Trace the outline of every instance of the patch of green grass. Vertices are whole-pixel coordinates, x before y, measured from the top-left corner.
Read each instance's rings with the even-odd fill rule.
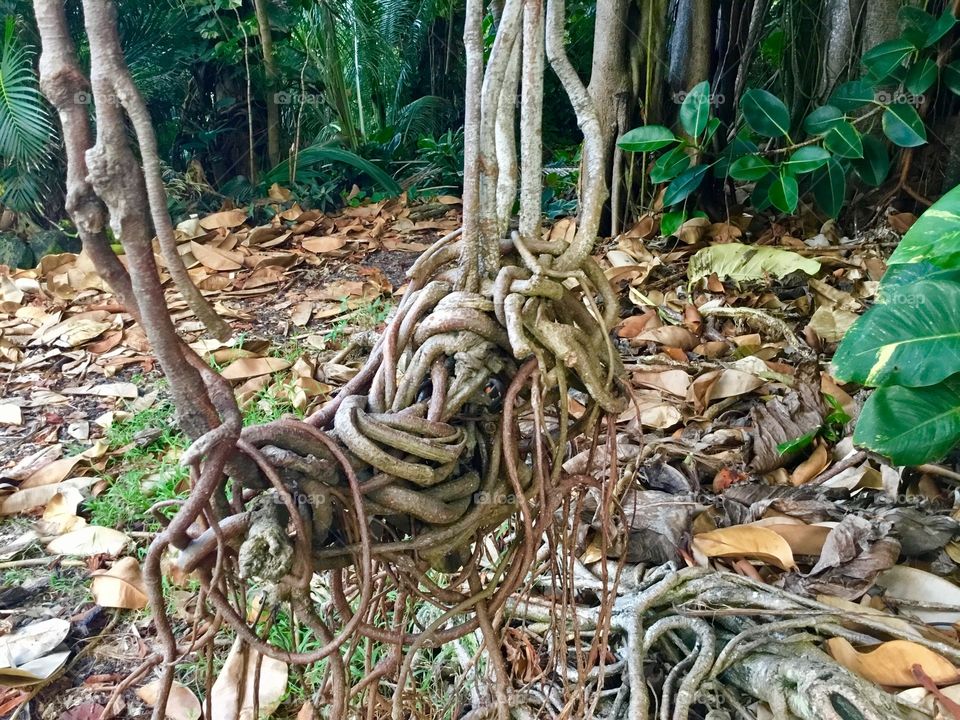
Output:
[[[105,435],[112,449],[134,444],[136,445],[125,453],[124,460],[138,457],[171,447],[185,448],[187,442],[176,423],[174,405],[168,397],[159,397],[151,407],[141,411],[128,418],[115,420]],[[136,442],[138,434],[151,430],[160,430],[160,436],[146,444]]]
[[[48,586],[50,593],[58,597],[72,596],[80,592],[86,593],[87,581],[86,573],[81,571],[61,567],[58,571],[54,572],[49,576]]]
[[[181,497],[178,487],[188,475],[187,469],[174,462],[161,461],[159,465],[134,467],[123,471],[115,478],[104,493],[88,501],[85,505],[91,524],[105,527],[139,529],[154,531],[161,529],[160,523],[147,512],[151,506],[160,501]],[[172,515],[175,509],[170,507],[168,515]]]
[[[5,571],[0,579],[0,585],[8,587],[21,585],[30,578],[30,575],[25,568],[12,568]]]
[[[295,408],[290,399],[290,394],[281,383],[273,383],[260,391],[250,403],[243,410],[243,421],[245,426],[267,423],[278,419],[284,415],[293,414],[302,418],[302,412]]]

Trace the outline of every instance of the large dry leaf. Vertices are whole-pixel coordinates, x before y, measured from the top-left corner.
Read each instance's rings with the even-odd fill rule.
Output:
[[[199,226],[206,230],[210,230],[224,228],[234,228],[240,226],[246,221],[247,213],[245,209],[233,209],[214,213],[199,220]]]
[[[41,342],[47,344],[55,344],[61,347],[76,347],[97,337],[107,330],[112,326],[112,322],[102,321],[76,316],[60,322],[46,330],[40,336]]]
[[[165,717],[171,720],[198,720],[202,713],[202,707],[200,701],[191,690],[178,682],[174,681],[167,698]],[[151,707],[155,706],[159,697],[161,681],[156,680],[138,689],[136,693],[144,703]]]
[[[876,585],[884,590],[884,598],[897,607],[901,614],[918,619],[926,623],[952,625],[960,621],[960,588],[950,581],[928,572],[918,569],[899,565],[881,572],[876,579]],[[923,605],[935,598],[938,607],[955,607],[956,609],[926,610]]]
[[[58,647],[66,638],[70,629],[70,622],[59,618],[53,618],[29,624],[9,634],[0,636],[0,664],[4,667],[18,667],[49,653]]]
[[[335,251],[343,247],[347,243],[347,238],[342,236],[323,236],[304,239],[301,244],[304,249],[314,253],[322,253]]]
[[[688,276],[691,283],[715,273],[721,279],[728,277],[735,281],[762,280],[769,276],[784,277],[795,272],[801,272],[814,276],[820,269],[820,263],[788,250],[764,246],[745,245],[737,243],[716,244],[699,251],[691,258],[688,269]]]
[[[874,649],[864,652],[858,652],[845,638],[835,637],[827,641],[826,646],[832,657],[845,667],[876,684],[894,687],[912,687],[919,684],[912,670],[914,665],[919,665],[925,674],[938,684],[948,684],[960,681],[960,673],[950,661],[937,653],[911,641],[897,640],[882,643]]]
[[[76,455],[58,459],[44,466],[33,473],[21,483],[20,489],[27,489],[61,482],[67,478],[79,461],[84,458],[80,455]]]
[[[46,548],[50,554],[86,557],[102,554],[117,556],[123,551],[130,541],[129,537],[121,531],[110,528],[95,526],[89,526],[62,535],[52,540]]]
[[[242,358],[232,363],[223,370],[222,376],[230,380],[241,380],[270,374],[281,371],[290,367],[293,363],[286,359],[271,357],[263,357],[261,358]]]
[[[672,347],[678,347],[684,350],[691,350],[699,344],[698,337],[685,328],[678,326],[664,326],[650,329],[640,333],[631,339],[631,344],[635,345],[646,342],[652,342]]]
[[[100,571],[95,573],[91,584],[91,592],[97,604],[103,607],[109,607],[127,609],[141,609],[147,606],[148,599],[140,567],[136,559],[132,557],[125,557],[120,559],[107,571]]]
[[[61,669],[71,654],[70,650],[62,650],[35,659],[16,667],[0,667],[0,685],[8,687],[18,687],[30,685],[45,681]]]
[[[138,397],[139,391],[137,387],[134,383],[126,382],[113,382],[94,385],[87,385],[79,387],[67,388],[62,389],[61,392],[67,395],[88,395],[129,399],[134,399]]]
[[[638,371],[631,374],[631,378],[636,385],[662,390],[680,398],[685,398],[689,388],[691,380],[685,371],[676,369],[661,371]]]
[[[761,526],[774,532],[783,538],[789,545],[794,555],[808,555],[815,556],[820,554],[831,529],[830,527],[821,525],[809,525],[802,523],[766,522]]]
[[[20,513],[45,505],[66,488],[82,488],[93,484],[97,478],[74,478],[62,483],[44,485],[24,490],[20,490],[0,499],[0,516],[9,515]]]
[[[7,425],[23,425],[21,406],[11,403],[4,403],[0,405],[0,424]]]
[[[733,397],[748,393],[764,385],[766,381],[752,374],[737,370],[725,369],[707,371],[691,383],[687,395],[687,400],[693,403],[696,411],[701,413],[715,400]]]
[[[271,717],[283,699],[286,689],[288,670],[287,665],[281,661],[263,656],[249,648],[244,648],[238,638],[234,643],[223,667],[211,691],[212,707],[212,720],[258,720],[253,717],[255,689],[259,703],[259,718]],[[253,688],[258,660],[260,661],[260,680],[258,689]]]
[[[43,448],[23,458],[12,468],[0,472],[0,478],[16,481],[23,481],[45,466],[61,457],[63,450],[62,445],[54,444]]]
[[[692,543],[695,550],[710,558],[753,558],[770,563],[784,570],[793,569],[796,565],[791,548],[785,539],[775,532],[763,527],[748,525],[739,525],[696,535]]]
[[[216,271],[225,271],[238,270],[242,268],[242,259],[238,260],[235,256],[236,254],[211,246],[203,245],[191,240],[191,251],[195,258],[208,269]]]

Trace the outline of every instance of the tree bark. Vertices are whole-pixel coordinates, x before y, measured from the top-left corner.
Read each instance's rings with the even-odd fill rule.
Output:
[[[267,85],[265,95],[267,130],[268,156],[271,167],[276,167],[280,162],[280,126],[278,106],[276,100],[276,82],[278,77],[273,47],[272,33],[268,8],[269,0],[254,0],[255,9],[264,63],[264,68]]]
[[[826,0],[824,7],[824,23],[826,30],[826,36],[824,40],[823,55],[825,60],[817,94],[821,100],[825,100],[837,85],[848,75],[856,56],[855,35],[864,7],[864,0]]]

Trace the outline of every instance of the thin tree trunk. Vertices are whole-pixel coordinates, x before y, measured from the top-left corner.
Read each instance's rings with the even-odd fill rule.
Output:
[[[276,100],[276,84],[278,76],[273,48],[272,32],[270,22],[268,6],[270,0],[254,0],[254,4],[258,26],[264,62],[264,68],[267,86],[265,96],[267,127],[268,157],[271,167],[276,167],[280,162],[280,124],[278,106]]]

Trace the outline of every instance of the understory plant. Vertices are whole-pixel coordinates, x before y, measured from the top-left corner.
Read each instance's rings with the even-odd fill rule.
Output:
[[[940,77],[949,89],[960,94],[960,60],[943,68],[936,61],[937,47],[958,21],[948,9],[939,18],[909,6],[900,12],[901,36],[873,47],[861,57],[865,76],[839,85],[824,104],[814,108],[803,118],[792,118],[785,102],[766,89],[749,88],[740,96],[735,124],[721,133],[722,122],[713,113],[712,104],[733,100],[713,96],[709,82],[701,82],[684,95],[679,111],[680,136],[663,125],[643,125],[624,134],[617,143],[626,152],[658,154],[648,164],[648,180],[655,186],[663,186],[661,232],[671,235],[687,219],[686,202],[702,185],[710,172],[717,181],[733,181],[752,185],[750,202],[759,211],[771,206],[785,213],[794,213],[802,196],[809,193],[822,213],[836,218],[845,203],[848,180],[854,173],[862,184],[878,188],[887,178],[891,165],[888,141],[898,148],[913,148],[927,142],[925,125],[918,110]]]
[[[837,377],[875,388],[863,407],[854,434],[854,443],[889,457],[898,465],[917,465],[942,458],[960,443],[960,242],[960,187],[955,188],[928,209],[906,233],[890,259],[877,293],[877,302],[853,326],[845,336],[834,358]]]

